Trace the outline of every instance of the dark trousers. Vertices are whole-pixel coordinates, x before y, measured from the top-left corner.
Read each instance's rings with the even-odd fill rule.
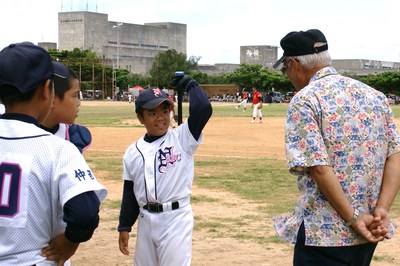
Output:
[[[325,247],[305,246],[305,234],[304,223],[302,223],[298,233],[297,240],[294,251],[293,266],[298,266],[366,266],[370,265],[371,260],[377,244],[368,243],[354,246],[338,247]]]

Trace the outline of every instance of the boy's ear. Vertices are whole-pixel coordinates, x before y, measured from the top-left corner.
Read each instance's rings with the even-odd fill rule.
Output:
[[[38,86],[37,92],[36,92],[40,98],[47,101],[47,100],[51,99],[52,102],[54,94],[54,89],[50,89],[49,87],[51,84],[51,80],[48,79],[48,80]]]
[[[143,115],[142,115],[138,113],[137,112],[137,117],[142,125],[143,123],[144,125],[144,120]]]

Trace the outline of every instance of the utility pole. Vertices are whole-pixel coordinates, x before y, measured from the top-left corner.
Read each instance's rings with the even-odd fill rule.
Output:
[[[112,27],[117,30],[117,68],[119,68],[119,60],[120,44],[120,29],[123,24],[122,22],[117,22],[117,24]]]
[[[116,66],[117,67],[113,68],[114,74],[113,72],[114,82],[114,92],[117,93],[117,69],[119,69],[119,62],[120,44],[120,29],[123,24],[122,22],[117,22],[117,24],[115,25],[113,25],[113,29],[116,29],[117,31],[117,61]]]

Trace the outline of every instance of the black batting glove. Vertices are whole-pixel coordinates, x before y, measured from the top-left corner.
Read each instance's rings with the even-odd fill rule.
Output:
[[[171,86],[171,87],[180,92],[188,92],[188,91],[194,83],[196,83],[190,76],[186,75],[182,76],[175,76],[172,81]]]

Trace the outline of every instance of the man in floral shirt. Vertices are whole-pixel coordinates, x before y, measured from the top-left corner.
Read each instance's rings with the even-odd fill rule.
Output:
[[[280,42],[285,54],[275,63],[274,69],[283,64],[282,71],[292,83],[298,92],[290,102],[287,113],[285,139],[286,155],[290,172],[298,176],[297,182],[300,194],[295,210],[291,213],[279,215],[273,218],[276,231],[283,240],[295,243],[294,265],[369,265],[377,243],[385,238],[391,238],[396,226],[390,222],[389,209],[399,190],[400,184],[400,139],[387,98],[380,92],[356,80],[342,76],[332,67],[326,39],[322,32],[314,29],[309,31],[290,32]]]

